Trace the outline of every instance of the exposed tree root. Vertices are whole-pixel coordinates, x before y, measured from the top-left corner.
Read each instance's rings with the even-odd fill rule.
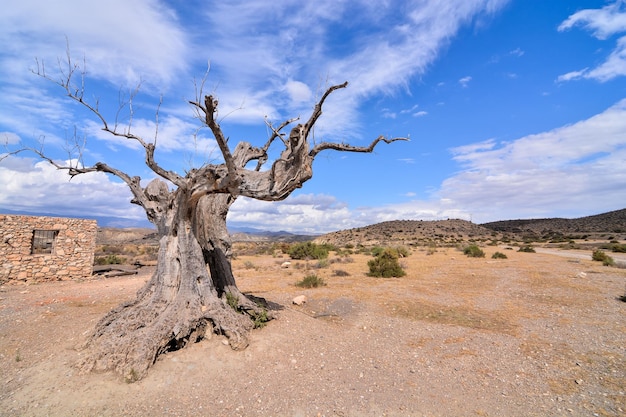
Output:
[[[213,332],[227,336],[232,349],[239,350],[247,348],[249,332],[253,327],[253,322],[248,316],[239,313],[221,299],[215,298],[207,305],[191,300],[179,301],[168,304],[163,302],[147,302],[143,300],[123,304],[109,313],[99,322],[83,347],[85,351],[78,365],[79,369],[84,372],[93,371],[99,372],[114,371],[119,374],[128,382],[134,382],[144,377],[149,369],[161,354],[183,348],[204,338],[207,332]]]

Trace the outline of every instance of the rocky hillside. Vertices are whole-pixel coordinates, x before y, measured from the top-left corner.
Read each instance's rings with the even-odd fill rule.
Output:
[[[143,228],[116,228],[106,227],[104,228],[99,228],[97,233],[96,240],[96,245],[122,245],[126,244],[135,245],[158,245],[158,237],[155,229]]]
[[[559,235],[569,237],[606,237],[606,235],[614,235],[615,239],[625,239],[626,235],[626,209],[622,209],[601,214],[573,219],[556,218],[500,221],[496,222],[486,223],[481,225],[491,230],[499,232],[540,236]]]
[[[315,243],[328,243],[340,246],[348,244],[379,245],[390,245],[394,244],[427,246],[431,244],[444,245],[453,245],[464,242],[494,240],[505,241],[542,240],[547,241],[554,240],[559,241],[573,239],[626,240],[626,209],[574,219],[552,218],[545,219],[513,220],[493,222],[479,225],[463,220],[420,221],[406,220],[390,221],[359,228],[344,230],[323,235],[315,239]]]
[[[434,242],[452,244],[475,239],[498,237],[503,234],[465,220],[453,219],[452,220],[430,221],[401,220],[384,222],[364,227],[344,230],[323,235],[315,239],[315,243],[328,243],[340,246],[348,244],[379,245],[401,244],[406,245],[427,245]]]

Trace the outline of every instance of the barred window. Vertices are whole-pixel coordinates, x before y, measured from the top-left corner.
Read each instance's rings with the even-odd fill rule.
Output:
[[[34,230],[33,234],[31,252],[31,254],[53,254],[54,245],[56,238],[58,234],[58,230]]]

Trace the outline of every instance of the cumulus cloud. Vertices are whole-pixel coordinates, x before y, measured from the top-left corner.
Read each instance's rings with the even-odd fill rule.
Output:
[[[309,87],[305,83],[298,81],[290,80],[286,83],[285,88],[290,98],[293,103],[300,103],[310,101],[312,93]]]
[[[278,202],[267,202],[244,198],[240,198],[232,205],[227,218],[229,224],[239,227],[258,227],[261,223],[264,229],[274,231],[302,232],[317,233],[354,227],[355,223],[351,213],[347,206],[332,196],[320,194],[302,194],[295,196],[290,196],[286,200]]]
[[[76,176],[71,180],[65,171],[60,171],[47,162],[35,160],[31,158],[7,157],[0,165],[0,183],[4,184],[4,189],[0,196],[0,207],[16,211],[31,212],[40,212],[80,217],[85,216],[106,216],[130,219],[140,221],[145,219],[145,214],[142,209],[129,203],[132,197],[128,188],[125,184],[114,181],[104,173],[93,173]]]

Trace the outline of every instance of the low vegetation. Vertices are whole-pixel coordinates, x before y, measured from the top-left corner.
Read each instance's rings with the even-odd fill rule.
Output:
[[[327,247],[310,242],[304,242],[292,245],[288,250],[288,254],[291,258],[296,260],[315,259],[319,260],[328,258],[329,251]]]
[[[373,259],[368,261],[369,273],[366,275],[373,277],[381,277],[385,278],[394,277],[402,277],[406,274],[399,262],[400,254],[396,248],[386,248]]]
[[[476,244],[472,244],[468,246],[463,250],[463,253],[469,257],[480,258],[486,257],[485,256],[485,254],[483,250],[479,248]]]
[[[126,263],[126,258],[118,256],[114,254],[110,254],[103,257],[95,257],[94,262],[95,265],[117,265]]]
[[[326,284],[324,280],[324,279],[315,274],[311,274],[306,276],[300,281],[295,284],[297,286],[303,288],[315,288],[323,286],[327,285]]]
[[[612,257],[608,255],[603,251],[598,249],[599,250],[594,250],[592,254],[592,260],[601,262],[605,266],[612,266],[616,265]]]
[[[492,255],[492,259],[506,259],[508,258],[506,254],[500,252],[496,252]]]

